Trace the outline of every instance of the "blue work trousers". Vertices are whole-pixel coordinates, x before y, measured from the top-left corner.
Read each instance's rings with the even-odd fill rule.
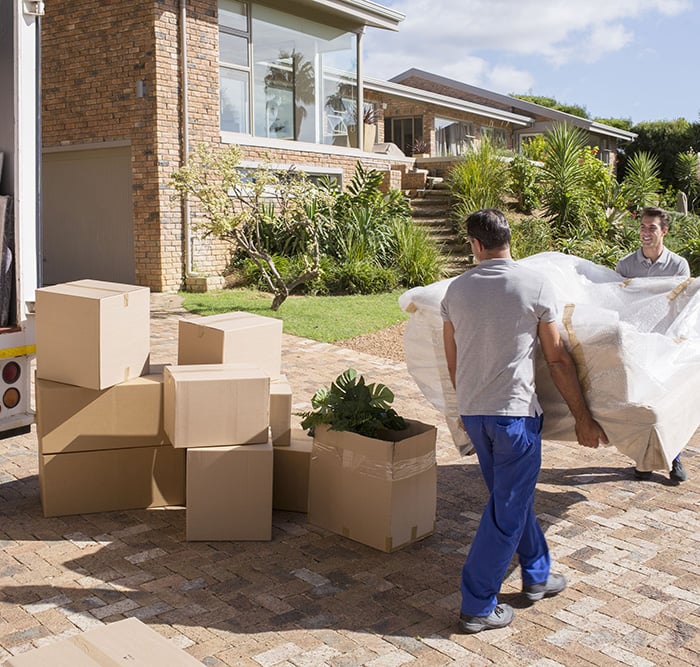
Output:
[[[497,596],[513,555],[517,552],[522,572],[523,585],[539,584],[547,580],[550,568],[550,557],[547,543],[534,512],[534,492],[541,464],[541,443],[542,417],[474,416],[462,416],[463,423],[476,451],[483,476],[490,494],[462,571],[461,591],[462,595],[461,612],[467,615],[488,616],[497,604]]]

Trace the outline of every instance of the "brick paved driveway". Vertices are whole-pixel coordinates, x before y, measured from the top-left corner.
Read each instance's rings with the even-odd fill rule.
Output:
[[[519,569],[510,571],[500,598],[516,607],[517,618],[509,628],[468,636],[455,634],[459,571],[486,497],[474,458],[460,459],[441,426],[438,444],[438,513],[436,534],[395,554],[385,554],[307,524],[303,514],[275,512],[272,542],[185,543],[183,509],[117,512],[43,519],[38,494],[36,440],[34,433],[0,442],[0,659],[101,624],[135,616],[207,665],[279,666],[520,665],[634,665],[700,665],[700,437],[697,433],[684,455],[691,480],[675,487],[660,473],[647,483],[633,481],[629,461],[610,447],[597,451],[547,442],[535,504],[559,570],[565,573],[571,585],[563,594],[528,607],[519,596]],[[285,335],[283,365],[294,390],[295,409],[301,409],[317,387],[352,365],[373,381],[383,381],[397,393],[396,409],[407,416],[439,424],[439,416],[422,398],[401,364]],[[174,297],[153,294],[153,363],[175,362],[176,320],[183,314]]]

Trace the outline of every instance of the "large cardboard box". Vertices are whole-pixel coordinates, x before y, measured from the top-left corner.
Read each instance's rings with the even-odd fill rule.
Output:
[[[229,363],[245,362],[255,364],[263,370],[272,378],[279,377],[281,370],[281,347],[283,324],[281,320],[244,312],[234,312],[226,314],[202,317],[194,319],[183,319],[179,321],[178,345],[178,365]]]
[[[201,447],[264,443],[268,441],[270,398],[270,380],[268,375],[257,367],[249,364],[212,364],[208,365],[166,366],[164,370],[164,429],[174,447]]]
[[[290,444],[291,440],[292,389],[287,380],[286,376],[282,375],[277,379],[270,382],[270,429],[272,441],[274,446],[286,446]]]
[[[325,426],[316,426],[310,466],[308,514],[308,522],[389,553],[433,533],[435,524],[437,471],[435,455],[436,427],[407,419],[409,427],[393,436],[395,440],[374,439],[347,432],[332,431]]]
[[[294,428],[291,433],[290,444],[282,447],[274,446],[273,489],[273,509],[307,513],[308,501],[309,471],[313,439],[303,430],[299,428]]]
[[[271,540],[272,525],[273,448],[271,441],[265,444],[187,449],[187,486],[186,539],[193,541]]]
[[[136,618],[129,618],[67,638],[37,649],[12,657],[3,664],[7,667],[121,667],[202,667],[202,663],[180,649]]]
[[[79,280],[36,290],[36,349],[37,377],[44,379],[100,390],[141,375],[148,372],[150,343],[150,292],[148,288],[93,280]]]
[[[95,390],[37,378],[35,384],[37,413],[36,417],[39,452],[43,454],[137,447],[155,446],[169,443],[163,427],[163,374],[148,374],[102,390]]]
[[[168,445],[153,447],[140,447],[84,452],[39,455],[39,481],[43,509],[45,517],[175,505],[183,505],[185,500],[185,471],[186,459],[184,450],[178,450]]]

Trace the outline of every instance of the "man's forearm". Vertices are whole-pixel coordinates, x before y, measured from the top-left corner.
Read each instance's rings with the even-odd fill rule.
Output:
[[[591,413],[585,401],[577,375],[575,366],[570,356],[567,353],[556,360],[548,363],[549,371],[555,385],[576,420],[592,419]]]

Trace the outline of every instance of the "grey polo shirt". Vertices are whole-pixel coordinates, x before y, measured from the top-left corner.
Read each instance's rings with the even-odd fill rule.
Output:
[[[689,265],[686,259],[664,247],[661,254],[657,260],[653,262],[644,256],[641,248],[618,261],[615,271],[622,276],[628,278],[651,277],[690,277]]]
[[[441,317],[454,325],[457,352],[455,385],[460,415],[481,415],[536,416],[542,413],[535,391],[535,353],[537,345],[537,329],[540,321],[549,322],[556,320],[556,307],[553,289],[545,276],[510,259],[490,259],[482,262],[451,282],[441,304]]]

